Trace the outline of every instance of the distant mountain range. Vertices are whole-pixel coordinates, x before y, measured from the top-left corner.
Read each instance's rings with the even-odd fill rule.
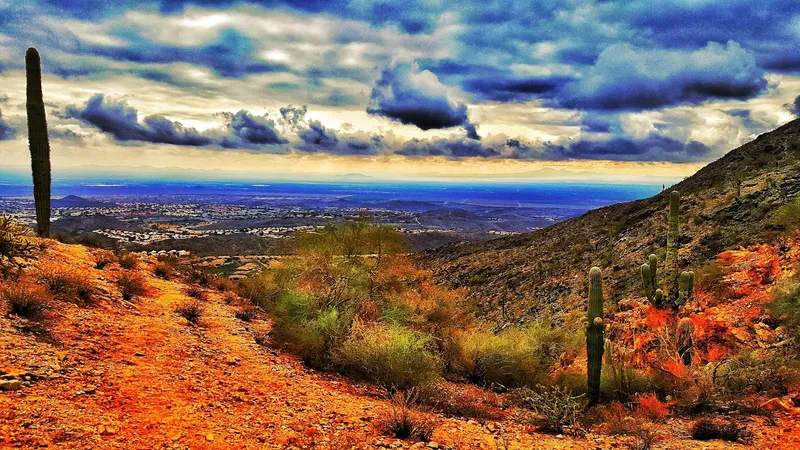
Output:
[[[51,200],[51,207],[58,208],[85,208],[108,207],[115,206],[111,203],[88,199],[74,195],[68,195],[62,198]]]

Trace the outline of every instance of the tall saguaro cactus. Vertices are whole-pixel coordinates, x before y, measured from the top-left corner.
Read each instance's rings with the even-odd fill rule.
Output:
[[[666,258],[664,270],[664,281],[663,290],[658,288],[657,269],[658,257],[654,254],[649,255],[648,262],[640,266],[645,296],[655,307],[662,307],[668,305],[675,310],[687,302],[691,298],[694,281],[694,272],[679,272],[678,250],[680,237],[679,221],[680,195],[678,191],[672,191],[670,195]]]
[[[679,281],[678,256],[679,238],[680,240],[679,227],[679,219],[680,195],[678,191],[672,191],[670,195],[669,214],[668,224],[669,228],[667,236],[667,247],[665,263],[665,288],[664,293],[668,299],[677,298]]]
[[[29,144],[31,159],[37,227],[38,234],[43,237],[49,237],[50,223],[50,194],[51,184],[50,151],[45,111],[42,92],[40,55],[35,48],[29,48],[25,55],[27,86],[27,115]]]
[[[589,303],[587,313],[586,333],[587,341],[587,379],[589,406],[595,405],[599,402],[601,372],[602,368],[602,359],[604,351],[603,295],[602,288],[602,272],[598,267],[594,267],[590,270],[589,279]]]

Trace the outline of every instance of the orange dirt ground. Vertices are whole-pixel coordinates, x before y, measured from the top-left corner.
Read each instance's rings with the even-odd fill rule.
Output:
[[[86,273],[97,282],[96,305],[84,308],[56,301],[51,316],[42,327],[3,313],[0,317],[0,376],[23,381],[21,390],[0,392],[0,448],[41,448],[153,449],[310,448],[333,449],[358,448],[581,449],[626,448],[631,439],[591,433],[580,439],[537,433],[528,426],[509,419],[499,422],[441,417],[431,443],[417,443],[381,436],[371,424],[389,404],[374,387],[305,368],[296,358],[255,344],[253,332],[270,326],[266,321],[243,323],[234,317],[235,308],[224,303],[220,295],[211,292],[201,326],[190,325],[173,311],[176,305],[185,298],[182,282],[162,280],[152,276],[149,261],[135,268],[148,278],[151,293],[132,302],[122,301],[113,279],[120,270],[115,264],[103,271],[95,269],[89,249],[83,247],[52,243],[40,261],[55,261]],[[778,413],[775,426],[765,426],[765,418],[745,418],[756,439],[750,446],[713,441],[697,442],[687,436],[688,421],[671,420],[660,427],[669,438],[654,448],[800,448],[796,411]]]

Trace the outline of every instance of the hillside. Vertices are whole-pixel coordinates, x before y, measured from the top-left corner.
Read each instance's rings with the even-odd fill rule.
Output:
[[[436,280],[453,287],[469,288],[469,301],[480,313],[500,321],[508,321],[535,316],[543,312],[583,309],[586,289],[586,272],[594,265],[602,268],[609,296],[618,300],[641,290],[639,268],[648,253],[656,252],[662,265],[666,240],[668,191],[649,198],[596,209],[583,215],[534,232],[477,243],[449,244],[417,255],[418,263],[434,272]],[[723,250],[773,238],[783,230],[774,224],[778,207],[793,200],[800,191],[800,118],[764,135],[730,152],[672,188],[681,192],[681,267],[693,267],[706,262]]]

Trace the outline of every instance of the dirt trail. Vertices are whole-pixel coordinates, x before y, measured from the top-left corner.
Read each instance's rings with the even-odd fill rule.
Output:
[[[175,306],[186,298],[183,284],[149,276],[150,294],[131,303],[122,301],[113,280],[118,268],[96,270],[86,248],[58,244],[48,251],[48,257],[88,273],[98,282],[97,305],[87,308],[61,303],[42,330],[21,319],[3,314],[0,318],[0,375],[25,380],[21,390],[0,393],[0,448],[141,448],[219,449],[242,448],[424,448],[426,444],[401,441],[376,434],[371,422],[389,405],[374,388],[307,369],[295,358],[255,344],[253,330],[268,327],[266,322],[244,323],[234,317],[235,308],[224,303],[220,295],[211,292],[201,326],[192,326],[174,312]],[[624,448],[627,440],[600,435],[574,440],[559,436],[530,433],[529,428],[513,422],[480,424],[474,420],[443,418],[432,439],[442,448]],[[671,448],[730,448],[730,444],[694,442],[674,433]],[[778,436],[766,436],[759,448],[769,448]],[[149,264],[139,264],[142,275],[150,274]]]

